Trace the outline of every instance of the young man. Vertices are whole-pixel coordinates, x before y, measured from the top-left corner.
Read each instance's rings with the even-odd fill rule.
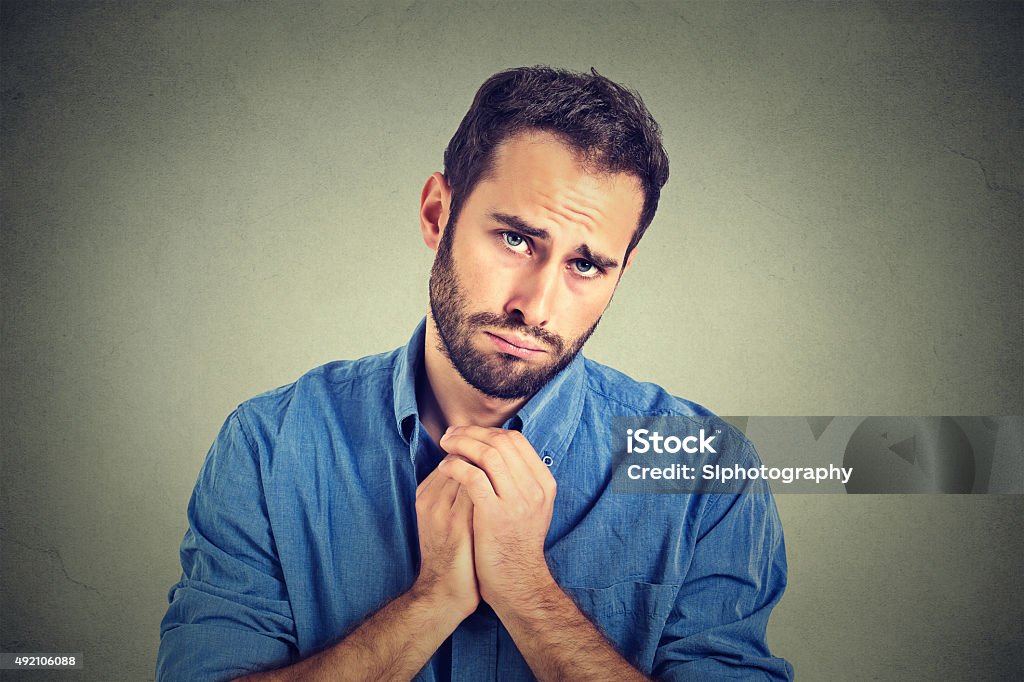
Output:
[[[445,153],[445,173],[432,174],[421,193],[422,238],[436,254],[430,278],[430,310],[406,346],[387,354],[319,367],[292,384],[245,402],[229,417],[206,458],[188,509],[189,528],[181,546],[183,578],[170,590],[157,666],[159,680],[292,680],[439,680],[791,678],[792,667],[769,653],[764,639],[768,615],[785,588],[786,564],[781,526],[770,494],[703,495],[623,494],[610,489],[612,416],[711,415],[703,408],[586,359],[578,353],[595,328],[656,209],[669,170],[657,125],[636,95],[600,76],[537,67],[500,72],[484,83]]]

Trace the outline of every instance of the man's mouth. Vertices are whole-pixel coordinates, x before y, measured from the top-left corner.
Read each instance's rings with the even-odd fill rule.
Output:
[[[500,351],[521,358],[529,358],[546,352],[538,343],[524,339],[514,335],[504,332],[501,335],[490,332],[484,332]]]

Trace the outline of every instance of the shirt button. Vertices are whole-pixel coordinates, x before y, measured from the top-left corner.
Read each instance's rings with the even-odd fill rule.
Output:
[[[542,458],[542,462],[548,467],[552,466],[553,462],[553,458],[549,455],[544,455]]]

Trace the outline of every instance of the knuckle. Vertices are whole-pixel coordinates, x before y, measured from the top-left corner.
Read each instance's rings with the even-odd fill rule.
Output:
[[[514,431],[506,430],[502,429],[493,436],[493,440],[499,443],[504,444],[510,444],[514,442],[514,438],[512,434],[517,433]]]
[[[491,446],[489,446],[481,453],[481,461],[485,466],[490,467],[497,465],[501,462],[502,457],[500,451]]]

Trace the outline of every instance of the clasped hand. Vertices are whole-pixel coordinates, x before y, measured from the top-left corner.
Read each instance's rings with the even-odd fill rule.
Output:
[[[556,489],[554,478],[525,437],[517,431],[473,426],[449,427],[439,443],[448,455],[417,489],[417,510],[421,553],[420,588],[437,590],[451,605],[469,615],[483,598],[500,614],[503,609],[530,602],[530,598],[554,583],[544,557],[544,542],[550,525]]]

